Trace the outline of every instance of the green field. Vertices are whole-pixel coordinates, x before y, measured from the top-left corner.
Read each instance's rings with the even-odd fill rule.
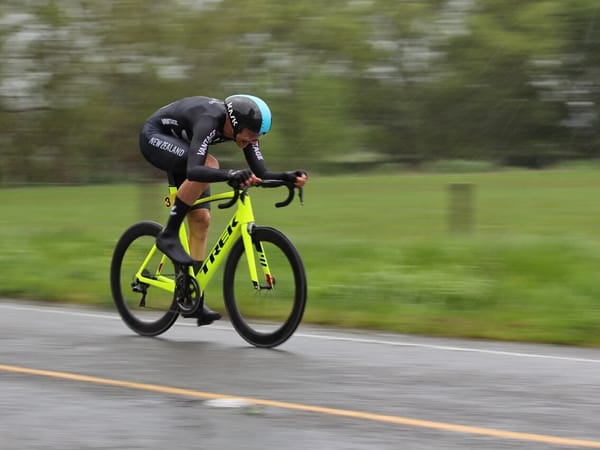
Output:
[[[600,346],[600,174],[595,168],[567,168],[547,171],[506,171],[466,174],[398,174],[333,177],[313,176],[306,190],[305,204],[276,210],[272,205],[284,192],[252,190],[258,224],[277,226],[292,238],[304,258],[309,282],[309,299],[304,322],[412,333]],[[161,205],[165,189],[158,185],[113,185],[107,186],[2,188],[3,210],[1,218],[0,261],[2,269],[1,297],[84,303],[112,308],[108,282],[110,258],[116,239],[131,222],[143,219],[164,220],[168,211]],[[451,208],[450,185],[470,185],[472,198]],[[208,291],[208,305],[223,311],[218,280]],[[231,213],[214,208],[213,229],[216,234]]]

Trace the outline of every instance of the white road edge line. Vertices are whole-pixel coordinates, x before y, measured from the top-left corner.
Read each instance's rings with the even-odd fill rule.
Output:
[[[355,337],[336,336],[325,334],[304,333],[299,331],[294,334],[294,337],[323,340],[379,345],[402,347],[410,347],[444,351],[479,353],[493,355],[526,358],[532,358],[576,362],[593,363],[600,364],[600,359],[582,358],[543,354],[505,351],[485,349],[469,347],[449,346],[430,344]],[[98,318],[112,320],[121,320],[118,314],[108,315],[102,313],[73,311],[67,308],[35,306],[26,306],[0,302],[0,309],[30,311],[42,313],[49,313],[73,316]],[[212,325],[210,328],[222,331],[235,331],[231,327]],[[178,326],[197,327],[193,324],[179,322],[174,325]]]

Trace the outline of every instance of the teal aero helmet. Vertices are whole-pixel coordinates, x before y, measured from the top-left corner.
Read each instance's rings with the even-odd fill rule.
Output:
[[[224,102],[227,114],[233,126],[234,136],[246,128],[260,135],[263,135],[269,132],[271,127],[271,112],[267,104],[261,99],[251,95],[238,94],[227,97]]]

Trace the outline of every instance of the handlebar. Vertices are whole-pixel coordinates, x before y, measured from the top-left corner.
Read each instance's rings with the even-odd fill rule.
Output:
[[[275,188],[285,186],[288,188],[288,195],[286,199],[280,202],[275,203],[275,207],[279,208],[287,206],[293,201],[296,188],[298,191],[298,195],[301,205],[304,205],[303,194],[303,188],[295,186],[294,182],[279,180],[264,180],[254,186],[268,188]],[[225,209],[233,206],[241,196],[245,196],[247,193],[248,187],[242,188],[233,187],[234,194],[233,197],[227,202],[218,205],[219,209]]]

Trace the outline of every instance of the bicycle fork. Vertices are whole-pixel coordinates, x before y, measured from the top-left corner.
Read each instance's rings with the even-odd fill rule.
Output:
[[[275,285],[275,280],[269,268],[267,257],[261,242],[252,239],[253,232],[255,227],[254,223],[250,223],[246,229],[242,231],[242,237],[244,246],[251,280],[253,285],[256,290],[272,290]],[[266,284],[260,284],[256,261],[256,255],[262,270],[263,274],[265,278]]]

